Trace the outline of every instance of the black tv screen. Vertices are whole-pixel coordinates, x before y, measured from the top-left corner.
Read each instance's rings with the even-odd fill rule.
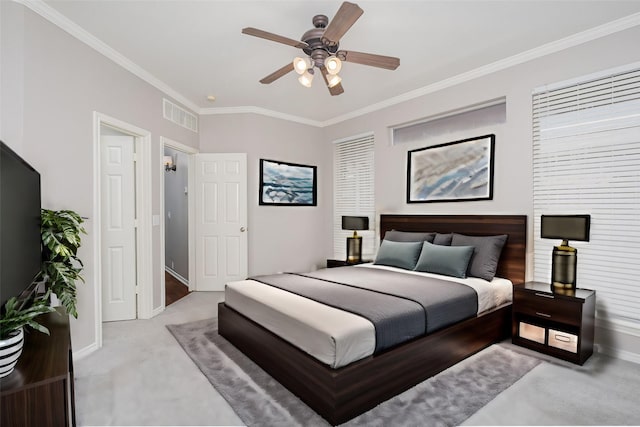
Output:
[[[41,201],[40,174],[5,144],[0,140],[1,149],[0,162],[0,303],[3,308],[5,302],[12,297],[26,297],[29,292],[33,290],[32,284],[41,267],[41,238],[40,234],[41,218]]]

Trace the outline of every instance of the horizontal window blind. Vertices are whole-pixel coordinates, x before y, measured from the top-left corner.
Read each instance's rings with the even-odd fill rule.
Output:
[[[550,283],[552,247],[561,241],[540,238],[540,216],[544,214],[591,214],[590,242],[570,242],[578,251],[577,286],[597,290],[598,318],[619,319],[640,323],[640,262],[640,70],[634,69],[564,87],[538,91],[533,94],[533,167],[534,221],[534,279]]]
[[[342,216],[369,216],[369,231],[357,231],[363,238],[362,258],[370,258],[374,255],[375,233],[374,165],[374,134],[370,134],[341,141],[334,144],[334,216],[333,221],[334,255],[335,259],[346,259],[346,237],[351,236],[354,231],[342,230]]]

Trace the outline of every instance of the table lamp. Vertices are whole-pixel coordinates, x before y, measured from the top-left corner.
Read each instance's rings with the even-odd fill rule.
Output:
[[[358,263],[362,261],[362,237],[357,235],[357,230],[369,230],[369,218],[365,216],[342,216],[342,230],[353,230],[353,237],[347,237],[347,263]]]
[[[575,290],[576,286],[577,249],[569,246],[568,240],[589,241],[590,227],[590,215],[541,215],[541,238],[556,239],[561,239],[562,243],[558,246],[555,246],[552,252],[552,264],[551,281],[552,289],[561,291],[564,290]]]

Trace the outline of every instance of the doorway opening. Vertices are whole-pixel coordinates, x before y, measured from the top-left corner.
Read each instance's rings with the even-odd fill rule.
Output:
[[[163,215],[161,223],[162,283],[163,306],[165,307],[177,301],[195,289],[194,270],[194,252],[193,223],[192,219],[193,211],[191,192],[193,184],[192,174],[193,156],[198,152],[193,148],[161,136],[161,150],[163,158],[163,164],[161,181],[161,211]]]
[[[106,115],[94,111],[94,213],[97,218],[93,232],[96,237],[94,243],[94,280],[97,285],[95,293],[95,321],[98,346],[102,346],[102,322],[138,318],[151,318],[153,314],[153,299],[151,219],[151,141],[150,132]]]

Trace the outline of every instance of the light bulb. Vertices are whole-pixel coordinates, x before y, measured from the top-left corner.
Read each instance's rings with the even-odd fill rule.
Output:
[[[332,75],[328,74],[326,77],[327,77],[327,81],[329,89],[330,88],[332,88],[341,82],[341,77],[336,74],[337,75]]]
[[[294,70],[299,74],[301,75],[305,73],[309,67],[309,63],[307,59],[299,57],[295,57],[293,61]]]
[[[325,66],[329,74],[333,75],[338,74],[340,70],[342,65],[340,59],[335,56],[329,56],[325,61]]]
[[[313,78],[313,74],[308,71],[310,70],[306,70],[298,79],[301,84],[306,87],[311,87]]]

